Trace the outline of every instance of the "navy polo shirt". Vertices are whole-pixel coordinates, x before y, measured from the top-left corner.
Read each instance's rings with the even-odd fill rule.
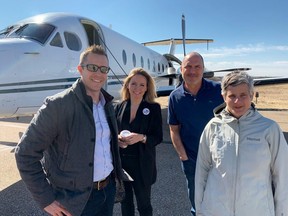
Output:
[[[170,94],[169,99],[168,112],[168,116],[167,121],[169,125],[180,125],[180,136],[188,157],[190,159],[196,160],[197,158],[198,149],[200,137],[204,128],[210,119],[214,116],[213,109],[224,102],[221,93],[221,84],[211,80],[207,80],[203,78],[202,81],[202,85],[196,96],[194,96],[185,90],[183,86],[183,83]]]

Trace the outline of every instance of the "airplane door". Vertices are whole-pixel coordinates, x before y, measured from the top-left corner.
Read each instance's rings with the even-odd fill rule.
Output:
[[[99,35],[97,30],[93,27],[95,26],[89,24],[83,23],[83,26],[86,32],[88,38],[89,46],[94,45],[92,44],[101,45],[102,43],[100,41]]]

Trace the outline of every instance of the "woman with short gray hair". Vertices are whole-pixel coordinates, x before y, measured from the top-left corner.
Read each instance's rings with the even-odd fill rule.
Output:
[[[197,215],[210,216],[214,215],[219,216],[239,215],[244,216],[259,215],[280,216],[288,215],[288,171],[287,167],[288,161],[288,146],[283,134],[278,124],[273,120],[263,117],[255,108],[252,102],[254,89],[253,84],[253,79],[245,72],[233,72],[226,75],[222,81],[222,93],[225,103],[215,109],[215,116],[206,126],[201,136],[196,168],[195,187],[195,197],[196,211]]]

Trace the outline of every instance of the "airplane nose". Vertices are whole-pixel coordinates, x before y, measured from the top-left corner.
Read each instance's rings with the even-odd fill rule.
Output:
[[[1,39],[0,40],[0,58],[3,63],[4,61],[4,64],[0,64],[0,74],[6,73],[5,78],[10,73],[14,74],[24,70],[30,65],[29,64],[35,65],[35,61],[27,62],[28,58],[29,60],[29,55],[33,53],[34,55],[38,52],[39,54],[39,48],[34,49],[35,45],[31,43],[32,42],[24,39],[21,39],[7,38]],[[5,79],[4,77],[0,77],[1,82]]]

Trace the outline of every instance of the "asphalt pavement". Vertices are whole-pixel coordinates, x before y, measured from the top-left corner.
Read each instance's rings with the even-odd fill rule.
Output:
[[[6,119],[0,120],[0,216],[41,216],[46,214],[38,208],[37,204],[33,200],[22,181],[17,170],[14,155],[14,149],[21,135],[26,129],[31,118],[22,118],[18,119]],[[157,162],[158,176],[157,181],[152,188],[152,203],[155,216],[189,216],[190,206],[188,200],[185,177],[182,172],[180,162],[174,149],[171,143],[168,127],[166,123],[167,113],[167,106],[163,105],[162,110],[164,137],[163,143],[162,143],[157,146]],[[287,141],[288,139],[288,111],[281,111],[261,110],[260,112],[264,115],[277,121],[282,129]],[[120,210],[120,204],[115,204],[114,209],[114,215],[116,216],[121,215]]]
[[[0,205],[0,216],[39,216],[46,215],[43,211],[39,209],[37,205],[31,197],[19,175],[16,165],[14,155],[14,149],[21,135],[26,129],[31,118],[20,118],[19,120],[13,119],[5,119],[0,122]],[[190,205],[188,201],[185,178],[182,172],[180,162],[170,140],[168,128],[165,117],[163,118],[164,138],[163,142],[157,146],[157,161],[158,177],[157,181],[152,188],[152,203],[154,210],[154,215],[163,216],[184,216],[189,214]],[[120,210],[120,205],[118,202],[114,207],[114,215],[116,216],[121,215]],[[166,116],[167,109],[163,109],[163,116]]]

